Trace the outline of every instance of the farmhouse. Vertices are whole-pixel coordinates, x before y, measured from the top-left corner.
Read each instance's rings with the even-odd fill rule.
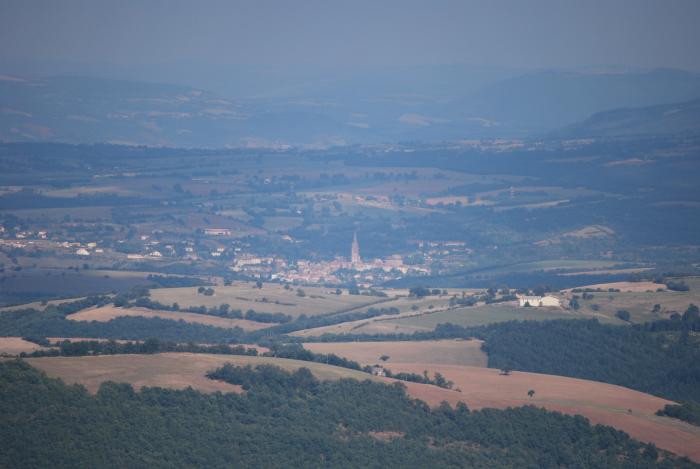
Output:
[[[229,229],[221,228],[206,228],[204,231],[206,235],[221,236],[229,236],[231,235],[231,231]]]
[[[560,302],[558,298],[551,296],[523,296],[518,297],[519,301],[519,305],[522,307],[528,306],[535,307],[560,307]]]

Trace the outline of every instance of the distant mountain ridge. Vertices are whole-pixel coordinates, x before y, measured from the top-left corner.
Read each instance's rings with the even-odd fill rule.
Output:
[[[329,76],[327,80],[291,82],[287,90],[232,99],[220,94],[189,86],[69,76],[34,78],[0,75],[0,141],[49,141],[67,143],[111,143],[179,147],[284,147],[292,144],[319,147],[357,143],[432,142],[464,139],[536,137],[579,122],[597,112],[618,108],[635,108],[700,98],[700,75],[677,70],[619,73],[534,72],[521,75],[436,67],[433,79],[426,69],[415,70],[415,78],[410,69],[383,70],[375,75],[350,74]],[[666,120],[669,131],[676,125],[686,126],[678,118]]]
[[[700,133],[700,99],[678,103],[657,105],[638,108],[624,108],[596,113],[584,121],[564,128],[551,134],[552,136],[566,138],[613,137],[681,135],[692,133]]]
[[[580,73],[549,71],[528,74],[504,80],[489,86],[462,101],[463,108],[476,115],[499,122],[503,126],[517,128],[523,133],[535,133],[555,129],[584,120],[594,113],[618,108],[651,106],[700,98],[700,75],[685,71],[669,69],[658,69],[646,72],[620,73]]]

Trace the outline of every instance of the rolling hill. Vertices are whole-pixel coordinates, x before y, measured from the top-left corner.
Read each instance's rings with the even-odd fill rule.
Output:
[[[689,101],[636,108],[624,108],[596,113],[582,122],[566,127],[553,135],[566,138],[652,136],[681,135],[700,132],[700,98]]]

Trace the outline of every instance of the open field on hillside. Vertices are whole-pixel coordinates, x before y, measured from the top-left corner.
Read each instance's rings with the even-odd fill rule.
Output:
[[[335,312],[371,304],[383,300],[377,297],[347,294],[347,289],[340,295],[335,295],[335,289],[319,287],[300,287],[305,293],[304,297],[298,296],[296,287],[286,290],[282,285],[269,283],[264,284],[262,289],[255,288],[255,283],[241,282],[236,282],[230,286],[214,286],[215,295],[209,296],[198,293],[197,287],[171,288],[161,288],[151,290],[151,299],[166,304],[178,303],[180,307],[203,306],[210,307],[228,303],[232,309],[239,309],[245,312],[250,309],[260,312],[274,313],[279,312],[297,317],[302,314],[315,315]],[[386,293],[393,297],[393,292],[389,291]]]
[[[648,282],[625,282],[585,286],[585,288],[619,288],[622,292],[592,292],[593,298],[585,300],[579,298],[580,307],[579,312],[583,314],[607,318],[611,322],[620,324],[624,323],[616,318],[615,314],[621,309],[630,312],[630,322],[639,323],[668,318],[672,312],[683,313],[691,303],[700,306],[700,278],[694,277],[682,280],[690,287],[689,291],[683,292],[666,290],[664,286]],[[659,313],[654,313],[653,309],[656,304],[660,305]],[[566,298],[570,298],[573,294],[569,290],[566,294]],[[655,291],[659,288],[664,288],[664,291]]]
[[[32,342],[27,341],[19,337],[0,337],[0,354],[17,355],[23,352],[29,353],[38,350],[44,349],[45,348]]]
[[[0,307],[0,313],[7,311],[12,311],[22,309],[28,309],[30,308],[39,310],[43,310],[46,306],[50,305],[56,305],[67,302],[75,301],[85,298],[83,297],[79,297],[75,298],[54,300],[50,300],[46,302],[46,305],[39,301],[33,302],[17,305],[12,306]]]
[[[230,355],[219,355],[184,353],[163,353],[150,355],[111,355],[72,357],[53,357],[27,358],[26,362],[47,373],[49,377],[60,378],[67,383],[77,383],[83,385],[91,392],[96,392],[102,382],[109,381],[130,383],[137,389],[146,386],[153,386],[181,389],[189,387],[205,392],[225,392],[238,391],[240,387],[206,378],[206,373],[227,363],[242,365],[272,364],[287,370],[295,370],[301,367],[307,367],[318,379],[339,379],[344,378],[373,379],[371,375],[358,371],[322,364],[277,358]]]
[[[439,340],[407,342],[394,341],[378,342],[344,342],[322,343],[305,343],[304,347],[314,352],[326,354],[332,353],[358,362],[363,365],[382,364],[393,371],[393,365],[404,363],[422,363],[479,366],[483,367],[487,366],[487,355],[481,350],[482,340],[458,340]],[[385,362],[379,359],[384,355],[389,357]]]
[[[132,317],[159,318],[177,321],[181,320],[185,322],[202,324],[216,327],[233,329],[232,328],[239,327],[245,330],[256,330],[266,328],[272,325],[243,319],[232,319],[194,313],[154,310],[139,307],[127,308],[116,307],[112,305],[107,305],[99,308],[89,308],[67,316],[67,319],[77,321],[91,321],[106,322],[121,317]]]
[[[568,273],[564,273],[560,274],[561,276],[588,275],[604,275],[608,274],[612,275],[617,274],[633,274],[640,273],[648,271],[653,270],[653,267],[638,267],[636,268],[630,268],[608,269],[585,271],[572,272]],[[617,283],[635,283],[633,282],[614,282]]]
[[[434,306],[429,309],[426,308],[413,310],[413,308],[407,310],[403,307],[398,314],[384,314],[367,319],[362,319],[308,329],[296,331],[289,335],[301,337],[316,337],[325,334],[345,334],[354,333],[360,329],[370,329],[374,328],[381,329],[386,321],[395,321],[401,318],[405,318],[417,316],[425,314],[434,314],[437,312],[449,309],[445,304],[439,305],[440,307],[435,308],[432,301],[429,306]],[[378,307],[390,308],[395,302],[389,302],[378,305]],[[368,309],[366,308],[356,310],[359,312]]]
[[[568,319],[581,318],[580,314],[557,308],[521,308],[513,303],[496,304],[452,309],[409,317],[370,322],[351,331],[353,333],[377,334],[382,333],[409,333],[434,330],[437,325],[443,323],[450,323],[465,326],[476,326],[512,320],[542,320],[566,318]]]
[[[391,370],[420,373],[427,369],[431,373],[439,372],[455,383],[462,393],[429,386],[406,382],[409,394],[434,406],[445,400],[453,405],[460,401],[464,402],[472,409],[489,407],[498,408],[526,405],[532,405],[569,414],[580,414],[590,419],[592,423],[608,425],[624,431],[640,441],[653,442],[659,447],[700,461],[700,428],[678,420],[654,415],[657,410],[668,404],[667,400],[621,387],[603,383],[557,376],[532,373],[514,372],[509,376],[500,375],[499,370],[477,367],[417,363],[394,365]],[[536,391],[532,398],[528,397],[528,390]]]
[[[600,289],[604,290],[613,289],[617,289],[623,292],[655,292],[660,289],[663,290],[667,290],[666,285],[649,281],[643,281],[641,282],[616,282],[588,285],[580,288]],[[568,289],[565,291],[569,292],[573,289]]]
[[[405,291],[404,296],[389,300],[375,306],[370,305],[366,307],[359,308],[355,311],[365,311],[372,307],[377,308],[397,308],[400,313],[405,313],[412,312],[416,313],[442,309],[449,307],[449,303],[451,296],[455,295],[460,296],[463,292],[468,295],[479,292],[478,290],[447,289],[448,295],[417,297],[408,297],[408,291]]]

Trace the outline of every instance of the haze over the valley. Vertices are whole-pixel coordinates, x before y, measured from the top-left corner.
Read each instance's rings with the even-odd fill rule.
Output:
[[[2,0],[0,10],[0,468],[185,468],[392,467],[689,468],[700,468],[700,53],[700,2],[693,0],[256,1]]]

